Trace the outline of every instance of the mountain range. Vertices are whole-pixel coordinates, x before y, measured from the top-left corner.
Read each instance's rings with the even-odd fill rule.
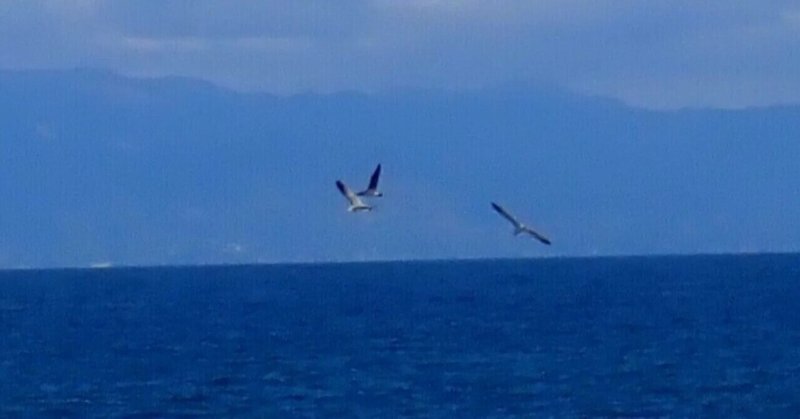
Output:
[[[613,99],[586,96],[549,86],[517,84],[465,91],[404,90],[282,96],[226,90],[203,81],[180,78],[138,79],[99,70],[0,71],[0,268],[129,265],[337,261],[436,258],[566,256],[722,252],[779,252],[800,250],[800,106],[659,111],[631,107]],[[373,200],[375,212],[350,215],[333,182],[340,178],[357,190],[363,188],[377,163],[383,163],[382,198]],[[489,201],[497,201],[554,240],[550,248],[511,235],[511,227],[490,209]]]

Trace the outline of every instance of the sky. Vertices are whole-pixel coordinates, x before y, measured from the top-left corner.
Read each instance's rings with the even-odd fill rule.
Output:
[[[0,2],[0,70],[100,68],[131,76],[184,76],[203,79],[243,92],[257,91],[285,95],[310,92],[323,93],[346,91],[373,92],[409,88],[462,90],[522,82],[557,85],[582,93],[618,98],[631,105],[657,109],[692,107],[738,108],[800,102],[800,2],[756,0],[702,2],[685,0],[646,1],[636,0],[508,0],[504,1],[382,0],[303,1],[291,0],[176,0],[168,2],[149,0],[13,0]]]

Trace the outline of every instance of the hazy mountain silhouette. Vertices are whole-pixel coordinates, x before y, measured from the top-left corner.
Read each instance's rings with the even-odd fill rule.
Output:
[[[131,79],[98,70],[0,72],[0,266],[81,266],[103,261],[124,264],[199,263],[437,257],[511,256],[730,251],[783,251],[800,249],[800,165],[800,106],[790,106],[736,110],[690,110],[659,112],[632,108],[612,100],[580,96],[555,89],[519,85],[464,92],[397,91],[371,95],[352,93],[283,97],[227,91],[204,82],[179,78]],[[383,192],[372,214],[349,214],[333,182],[340,177],[357,190],[363,187],[376,163],[384,164]],[[553,239],[552,249],[512,237],[507,225],[488,206],[495,199]]]

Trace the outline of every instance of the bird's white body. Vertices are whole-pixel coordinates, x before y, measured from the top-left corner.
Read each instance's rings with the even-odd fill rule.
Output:
[[[547,238],[534,230],[528,227],[519,221],[501,206],[493,202],[491,204],[494,210],[511,223],[514,227],[513,235],[518,236],[522,234],[529,234],[544,244],[550,245],[551,241]]]
[[[348,200],[349,204],[347,211],[352,212],[364,211],[368,211],[373,210],[371,206],[367,205],[355,194],[342,181],[338,180],[336,182],[337,187],[342,194]]]

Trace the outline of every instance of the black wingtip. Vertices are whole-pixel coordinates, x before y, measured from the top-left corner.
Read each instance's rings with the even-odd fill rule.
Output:
[[[551,246],[551,241],[548,239],[544,238],[539,240],[544,244],[549,246],[550,244]]]
[[[370,178],[370,180],[368,188],[369,189],[377,190],[378,186],[379,179],[381,174],[381,164],[379,163],[373,172]]]

